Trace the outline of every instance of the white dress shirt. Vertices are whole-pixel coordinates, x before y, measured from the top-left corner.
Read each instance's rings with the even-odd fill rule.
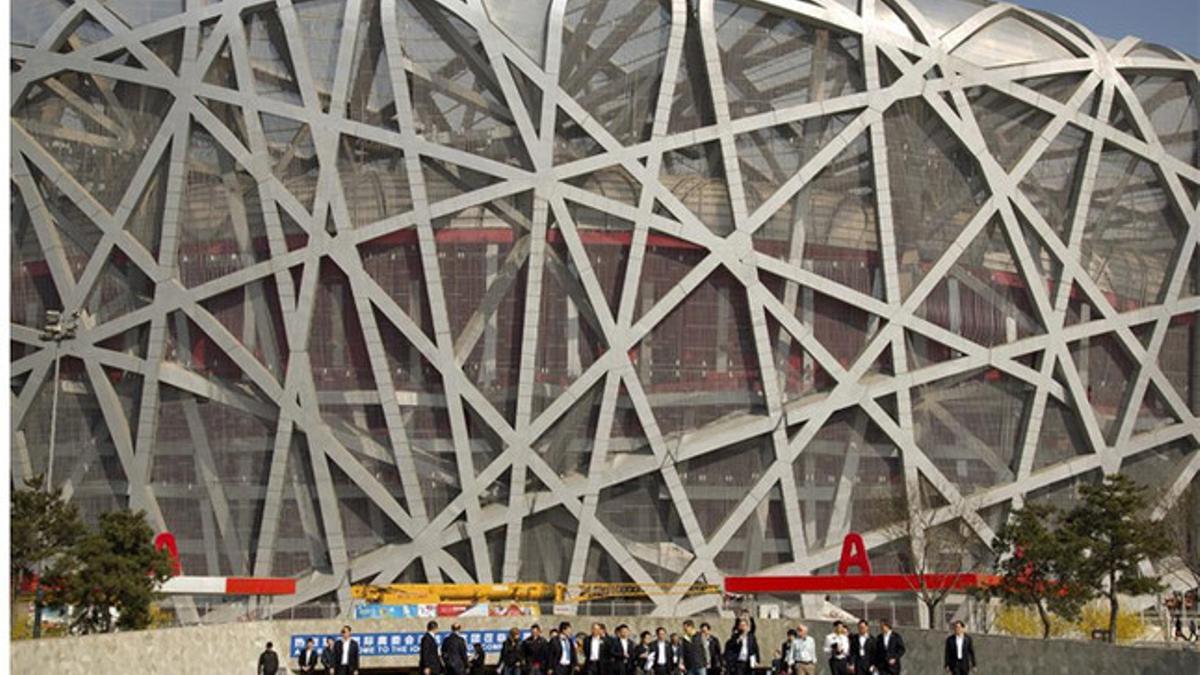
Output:
[[[956,634],[955,638],[957,653],[957,657],[959,661],[963,660],[963,653],[964,637]]]
[[[847,636],[836,633],[831,633],[825,637],[824,651],[825,654],[836,660],[843,660],[848,656],[849,650],[849,640]],[[834,647],[836,644],[838,648],[836,654]]]
[[[560,665],[570,665],[570,658],[572,646],[571,645],[569,639],[560,637],[560,643],[562,647],[562,652],[560,658]]]
[[[341,665],[349,665],[350,641],[349,639],[343,639],[342,644]]]
[[[601,639],[597,637],[593,636],[590,641],[590,648],[589,661],[598,661],[600,657],[600,653]]]
[[[659,665],[666,665],[666,650],[667,644],[663,641],[657,641],[657,656],[656,663]]]

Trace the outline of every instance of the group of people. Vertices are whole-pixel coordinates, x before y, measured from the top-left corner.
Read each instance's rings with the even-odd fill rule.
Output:
[[[576,634],[570,622],[561,622],[544,636],[536,623],[523,640],[519,628],[512,628],[500,651],[496,675],[748,675],[769,665],[771,675],[816,675],[819,660],[827,661],[831,675],[901,675],[906,648],[902,637],[887,620],[880,621],[880,632],[873,634],[868,620],[858,620],[853,636],[845,623],[836,620],[819,653],[815,641],[804,624],[788,630],[786,639],[768,664],[762,660],[753,618],[744,612],[737,620],[731,635],[723,641],[713,634],[711,626],[688,619],[682,622],[682,633],[669,633],[663,626],[635,635],[627,624],[618,625],[611,634],[604,623],[593,623],[587,633]],[[480,643],[469,647],[457,622],[445,638],[438,640],[438,622],[429,621],[419,643],[419,675],[484,675],[485,653]],[[310,638],[297,658],[300,672],[334,675],[359,675],[360,650],[349,626],[342,626],[339,640],[329,638],[321,651]],[[959,620],[945,643],[944,669],[952,675],[968,675],[976,664],[973,643]],[[280,661],[270,642],[258,660],[258,675],[276,675]]]
[[[570,622],[563,621],[543,635],[540,625],[534,624],[523,640],[519,629],[513,627],[501,647],[497,675],[747,675],[768,665],[773,675],[816,675],[819,660],[827,661],[831,675],[900,675],[906,650],[904,640],[888,621],[880,621],[880,632],[872,635],[870,622],[860,619],[852,637],[843,621],[834,622],[833,631],[825,637],[820,654],[805,624],[788,631],[786,639],[769,664],[762,660],[753,618],[743,613],[736,622],[732,634],[724,641],[715,636],[710,625],[687,619],[682,624],[682,633],[669,633],[663,626],[635,635],[627,624],[619,625],[610,633],[605,623],[592,623],[588,632],[577,634]],[[451,634],[439,643],[437,621],[430,621],[420,643],[419,675],[482,675],[484,656],[481,645],[475,645],[475,652],[470,658],[458,624],[452,625]],[[944,668],[952,675],[967,675],[976,665],[974,646],[962,622],[955,622],[953,634],[945,641]]]

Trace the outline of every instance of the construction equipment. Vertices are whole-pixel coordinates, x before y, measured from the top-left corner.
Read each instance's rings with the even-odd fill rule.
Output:
[[[384,586],[356,585],[352,588],[352,597],[373,604],[398,605],[409,604],[472,604],[488,602],[535,602],[552,601],[557,604],[572,604],[620,598],[647,598],[653,596],[677,594],[686,597],[722,593],[721,586],[700,584],[679,588],[669,583],[653,584],[590,582],[575,584],[528,582],[491,584],[392,584]]]

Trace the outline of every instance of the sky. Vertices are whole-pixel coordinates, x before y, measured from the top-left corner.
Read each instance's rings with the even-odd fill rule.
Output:
[[[1200,56],[1200,0],[1008,0],[1024,7],[1049,11],[1073,19],[1098,34],[1115,39],[1131,35],[1186,52],[1194,56]]]

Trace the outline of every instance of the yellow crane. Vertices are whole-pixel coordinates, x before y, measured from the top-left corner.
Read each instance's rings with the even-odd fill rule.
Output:
[[[652,596],[678,594],[685,597],[723,593],[719,585],[696,584],[680,590],[670,583],[647,585],[632,583],[587,582],[573,584],[530,582],[491,584],[394,584],[379,586],[362,584],[353,586],[352,597],[373,604],[435,604],[439,603],[470,604],[489,602],[537,602],[552,601],[557,604],[580,603],[619,598],[646,598]]]

